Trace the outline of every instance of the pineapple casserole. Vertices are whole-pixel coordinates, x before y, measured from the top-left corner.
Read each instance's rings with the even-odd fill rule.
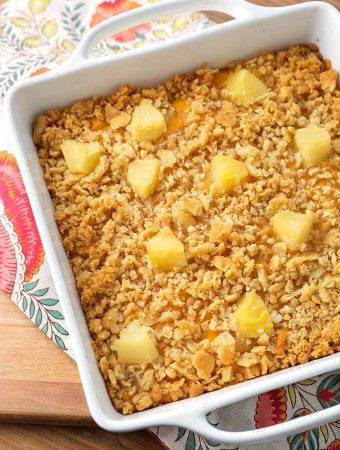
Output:
[[[336,72],[315,47],[306,45],[277,52],[266,51],[253,60],[232,63],[220,70],[203,67],[193,73],[175,76],[163,85],[132,90],[127,84],[109,96],[82,100],[63,110],[51,110],[38,117],[34,124],[34,139],[53,204],[63,244],[70,260],[98,363],[115,408],[125,414],[200,394],[334,353],[340,349],[339,258],[340,95]]]

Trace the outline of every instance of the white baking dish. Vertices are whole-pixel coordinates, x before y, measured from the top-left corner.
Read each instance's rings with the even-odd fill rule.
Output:
[[[121,84],[129,82],[134,86],[146,86],[164,81],[177,72],[188,72],[207,62],[211,67],[220,67],[233,60],[248,58],[258,54],[261,49],[282,49],[298,43],[314,43],[318,45],[324,57],[329,58],[336,69],[340,71],[340,16],[336,9],[325,3],[315,2],[280,8],[264,8],[239,0],[171,0],[129,12],[98,25],[86,35],[69,63],[59,69],[41,76],[25,80],[12,88],[5,99],[5,112],[15,151],[45,249],[48,261],[71,335],[73,349],[78,365],[89,408],[96,422],[105,429],[116,432],[124,432],[163,424],[184,426],[220,443],[239,445],[265,441],[308,429],[340,418],[340,405],[283,423],[262,429],[237,432],[218,430],[208,423],[205,415],[213,410],[268,390],[320,374],[340,367],[340,354],[334,355],[194,398],[184,400],[127,416],[122,415],[113,409],[91,347],[90,338],[78,297],[69,263],[59,237],[50,199],[32,140],[32,121],[38,114],[50,108],[63,107],[79,99],[95,95],[109,94]],[[107,35],[160,16],[182,12],[199,10],[208,11],[216,10],[225,12],[235,17],[233,21],[144,49],[132,50],[124,54],[106,57],[99,60],[88,60],[88,52],[92,45]]]

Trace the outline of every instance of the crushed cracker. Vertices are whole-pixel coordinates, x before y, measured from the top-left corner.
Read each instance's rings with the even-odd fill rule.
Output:
[[[324,61],[315,46],[296,46],[280,52],[265,52],[250,61],[230,64],[219,73],[243,67],[259,76],[270,92],[256,103],[245,106],[234,102],[226,89],[215,84],[217,71],[206,67],[185,75],[177,75],[163,85],[134,91],[125,85],[108,97],[82,100],[62,111],[52,110],[36,118],[33,137],[55,210],[55,216],[66,252],[69,257],[91,336],[93,348],[115,409],[127,414],[180,399],[199,395],[225,386],[330,354],[340,350],[339,259],[340,90],[336,86],[336,74],[328,60]],[[183,101],[178,130],[169,131],[153,142],[134,142],[128,127],[134,109],[143,99],[160,109],[166,118],[174,114],[174,102]],[[144,365],[120,363],[112,346],[122,330],[134,319],[151,328],[159,356],[154,362]],[[239,339],[233,315],[238,301],[249,289],[258,292],[268,308],[274,324],[273,333],[254,339]],[[146,260],[145,242],[165,227],[170,227],[184,245],[188,262],[184,268],[164,273],[153,270]],[[287,209],[312,213],[315,219],[310,239],[300,249],[292,251],[273,234],[269,219],[278,211]],[[326,128],[331,136],[333,146],[329,157],[315,168],[303,168],[301,159],[292,146],[296,129],[315,123]],[[211,159],[220,151],[247,164],[249,177],[230,194],[216,198],[211,195],[208,173]],[[64,139],[101,143],[103,150],[98,167],[86,177],[72,174],[66,166],[59,146]],[[135,196],[125,179],[129,162],[137,159],[158,158],[161,162],[160,179],[155,192],[145,200]]]

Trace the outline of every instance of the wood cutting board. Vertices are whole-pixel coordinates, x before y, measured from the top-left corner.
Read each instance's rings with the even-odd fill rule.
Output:
[[[59,423],[83,425],[93,423],[85,400],[76,365],[69,357],[39,331],[37,327],[6,297],[0,293],[0,421],[13,422],[48,423]]]

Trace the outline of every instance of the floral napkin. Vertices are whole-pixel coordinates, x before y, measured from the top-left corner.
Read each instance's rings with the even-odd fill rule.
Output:
[[[35,324],[45,334],[72,357],[72,349],[61,306],[58,300],[38,232],[17,164],[8,142],[0,104],[0,287]],[[67,60],[87,29],[110,17],[131,9],[155,2],[160,0],[114,0],[105,2],[74,0],[0,0],[0,101],[7,90],[19,79],[40,74],[52,69]],[[271,425],[340,403],[340,373],[334,372],[269,392],[212,413],[208,418],[211,423],[225,430],[244,430]],[[190,13],[184,15],[164,17],[152,23],[144,23],[120,33],[97,45],[93,50],[94,56],[99,57],[107,54],[118,53],[201,29],[212,24],[203,14]],[[340,450],[340,421],[272,443],[251,447],[266,450],[290,449],[295,450]],[[205,439],[194,433],[183,428],[162,426],[151,430],[167,448],[179,450],[198,450],[221,449],[226,447],[216,442]]]

